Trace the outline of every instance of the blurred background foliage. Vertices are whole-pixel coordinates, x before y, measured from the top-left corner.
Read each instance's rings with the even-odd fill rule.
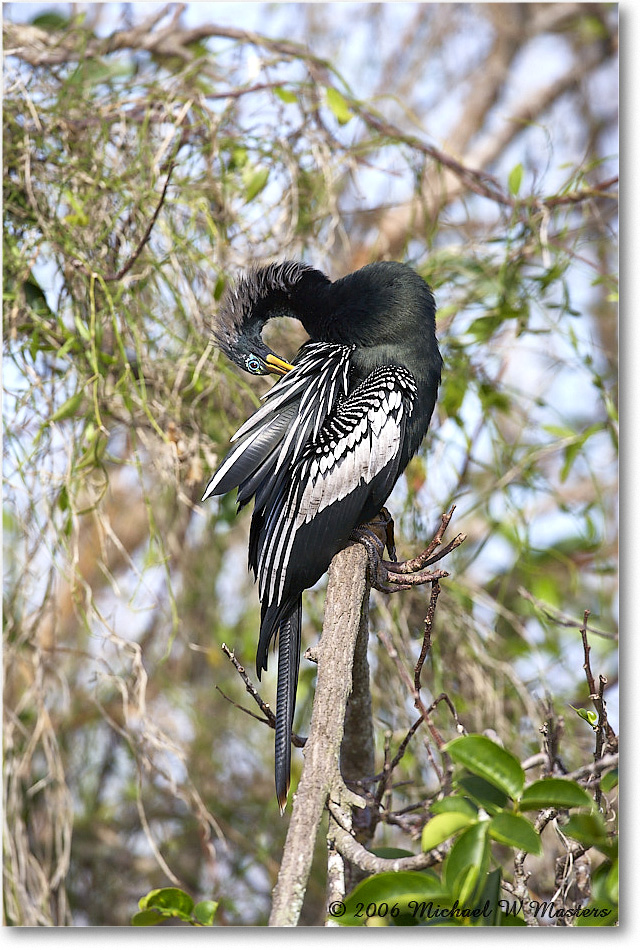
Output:
[[[5,917],[9,924],[127,924],[142,893],[172,883],[219,902],[218,924],[265,924],[287,825],[272,799],[272,733],[230,702],[250,703],[220,644],[224,642],[252,669],[259,609],[245,566],[248,513],[236,519],[233,497],[200,506],[201,490],[234,429],[255,408],[266,381],[241,377],[210,344],[209,327],[226,283],[248,263],[269,258],[302,258],[337,278],[373,259],[408,261],[434,287],[445,372],[430,436],[391,499],[401,557],[418,552],[452,503],[457,506],[451,529],[469,538],[449,559],[424,681],[426,698],[447,691],[467,731],[489,730],[522,759],[539,752],[543,722],[555,733],[559,756],[569,771],[591,760],[594,732],[568,705],[589,706],[578,627],[588,609],[593,670],[607,675],[609,712],[616,715],[616,483],[617,7],[612,4],[204,4],[5,5],[4,12],[4,533]],[[421,641],[428,591],[372,597],[371,668],[379,763],[387,740],[398,745],[416,715],[406,685],[377,634],[384,631],[412,671]],[[416,735],[403,759],[389,805],[398,810],[429,795],[434,780],[427,735]],[[323,921],[324,856],[321,846],[301,922]],[[297,324],[277,320],[267,333],[279,354],[292,357],[305,335]],[[314,685],[314,667],[303,662],[295,729],[306,734]],[[305,640],[313,643],[322,625],[324,580],[305,599]],[[375,844],[401,847],[421,828],[401,823],[381,826]],[[553,892],[552,862],[537,858],[528,884],[541,898]],[[434,718],[446,739],[457,733],[442,705]],[[272,701],[274,668],[260,689]]]

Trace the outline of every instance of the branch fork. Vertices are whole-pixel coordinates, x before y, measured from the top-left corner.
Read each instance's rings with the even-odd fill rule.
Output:
[[[428,568],[442,559],[457,547],[463,543],[467,535],[459,534],[447,545],[439,550],[445,532],[451,520],[456,506],[452,506],[448,512],[442,515],[439,528],[430,544],[416,557],[402,561],[397,561],[394,539],[394,524],[390,515],[386,508],[382,509],[377,519],[355,529],[351,536],[352,540],[362,543],[367,550],[371,586],[383,593],[392,593],[429,583],[448,576],[448,572],[441,570],[429,570]],[[391,560],[383,560],[384,549],[387,549]]]

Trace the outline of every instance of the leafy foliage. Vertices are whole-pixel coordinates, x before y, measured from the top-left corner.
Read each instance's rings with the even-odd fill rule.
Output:
[[[217,902],[209,900],[201,901],[195,904],[192,898],[179,887],[155,889],[139,900],[139,912],[134,915],[131,922],[133,926],[152,926],[160,923],[164,920],[176,919],[193,926],[212,926],[218,906]]]
[[[435,802],[431,809],[435,813],[423,827],[421,838],[422,849],[429,852],[450,839],[451,844],[440,865],[441,875],[431,869],[420,872],[382,872],[360,882],[345,901],[345,911],[337,920],[342,926],[359,926],[386,917],[395,926],[524,926],[528,920],[574,917],[578,925],[616,925],[618,917],[617,844],[587,791],[572,779],[549,777],[526,784],[524,772],[518,759],[484,735],[471,735],[453,740],[444,749],[464,771],[454,781],[452,794]],[[541,832],[557,813],[564,812],[563,833],[588,847],[596,847],[608,858],[597,868],[594,900],[568,908],[530,899],[507,900],[501,897],[502,863],[500,855],[493,855],[493,842],[511,850],[514,855],[542,855]],[[470,773],[483,780],[483,791],[480,795],[466,778]],[[540,810],[536,824],[519,813]],[[496,790],[495,804],[486,790],[488,784]],[[581,810],[568,816],[569,809]],[[513,884],[509,893],[516,894]]]

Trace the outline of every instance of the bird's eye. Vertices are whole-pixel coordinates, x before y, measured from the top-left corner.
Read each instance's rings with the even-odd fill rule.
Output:
[[[261,374],[262,370],[261,362],[256,356],[252,356],[247,357],[245,362],[247,371],[254,374]]]

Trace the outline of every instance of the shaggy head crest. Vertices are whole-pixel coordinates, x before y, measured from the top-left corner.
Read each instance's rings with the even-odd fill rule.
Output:
[[[242,275],[226,290],[214,324],[214,337],[218,346],[229,358],[234,359],[234,350],[236,342],[245,334],[258,335],[269,317],[276,315],[271,309],[282,305],[285,313],[287,309],[287,299],[295,286],[305,274],[315,270],[311,266],[293,261],[285,261],[252,268]]]

